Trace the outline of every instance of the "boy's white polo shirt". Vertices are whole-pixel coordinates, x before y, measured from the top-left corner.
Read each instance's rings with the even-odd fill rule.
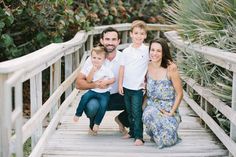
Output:
[[[109,68],[110,68],[114,75],[115,79],[115,84],[114,82],[111,86],[110,92],[111,94],[118,93],[118,80],[119,70],[121,63],[121,57],[122,53],[121,52],[117,50],[116,53],[116,55],[114,59],[110,61],[111,60],[106,59],[104,65]],[[82,69],[90,65],[92,65],[91,58],[92,57],[88,57],[88,59],[86,60],[84,65]]]
[[[114,78],[114,75],[110,68],[109,68],[104,65],[103,64],[99,70],[95,72],[93,79],[93,81],[97,81],[103,79],[107,79]],[[82,67],[81,73],[82,73],[86,76],[88,75],[91,70],[93,66],[91,65],[88,66],[83,68]],[[91,89],[91,90],[99,93],[103,93],[109,91],[110,91],[111,87],[109,86],[108,88],[104,89],[94,88],[96,89]]]
[[[132,43],[131,45],[123,50],[121,64],[122,65],[125,67],[124,74],[123,83],[123,87],[133,90],[138,90],[143,88],[143,84],[145,79],[145,76],[147,71],[149,59],[148,46],[147,46],[143,44],[138,48],[136,48],[132,47]]]

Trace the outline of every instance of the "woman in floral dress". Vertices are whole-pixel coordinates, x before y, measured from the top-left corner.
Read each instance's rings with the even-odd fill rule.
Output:
[[[183,91],[180,77],[176,66],[173,62],[171,57],[167,43],[164,39],[160,38],[154,40],[150,42],[149,49],[150,56],[151,62],[149,63],[147,75],[147,93],[145,101],[146,107],[144,108],[143,117],[142,117],[144,125],[146,126],[146,133],[151,137],[151,141],[153,141],[157,144],[158,148],[162,148],[176,144],[179,140],[177,131],[179,124],[181,120],[178,110],[178,108],[183,96]]]

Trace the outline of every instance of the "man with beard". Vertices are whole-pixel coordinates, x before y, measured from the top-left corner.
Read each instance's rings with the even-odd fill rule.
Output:
[[[119,115],[115,117],[115,122],[119,125],[119,129],[121,133],[126,134],[127,132],[128,131],[124,128],[129,126],[128,120],[127,113],[125,110],[124,100],[123,96],[118,93],[118,79],[120,63],[121,56],[121,52],[117,50],[117,46],[119,45],[120,41],[120,39],[119,32],[115,29],[111,27],[107,27],[101,34],[100,42],[105,48],[107,55],[106,53],[106,58],[105,62],[106,66],[110,67],[115,77],[115,83],[111,85],[110,97],[110,101],[109,101],[107,110],[109,111],[116,110],[124,110]],[[103,89],[108,87],[107,86],[102,79],[101,80],[93,82],[89,82],[87,81],[85,76],[81,73],[79,73],[79,74],[76,81],[76,88],[81,90],[85,90],[95,88],[99,88]],[[99,109],[99,102],[95,99],[91,99],[87,104],[85,110],[85,112],[87,116],[90,120],[89,130],[91,134],[94,134],[93,128],[94,124],[94,118],[96,114]],[[84,65],[85,68],[87,65],[91,65],[91,58],[89,57],[86,61]]]

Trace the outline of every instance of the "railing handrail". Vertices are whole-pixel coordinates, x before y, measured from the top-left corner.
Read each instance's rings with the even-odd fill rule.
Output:
[[[72,47],[76,45],[80,45],[84,43],[87,39],[86,33],[82,32],[78,32],[71,40],[64,43],[53,43],[44,47],[29,54],[18,58],[3,62],[0,63],[0,73],[10,73],[22,68],[27,68],[33,69],[33,68],[41,65],[48,62],[54,58],[58,58],[59,56],[64,55],[65,50]],[[44,58],[43,60],[41,59]],[[30,64],[30,68],[29,66]]]
[[[182,52],[187,53],[191,55],[193,52],[202,56],[211,63],[224,68],[233,72],[232,87],[232,97],[231,108],[225,102],[221,101],[219,97],[214,96],[207,87],[203,87],[194,80],[188,77],[183,74],[182,79],[186,84],[187,89],[191,88],[193,90],[201,97],[200,106],[193,99],[189,97],[188,92],[184,92],[184,99],[195,112],[205,123],[220,140],[229,151],[230,151],[231,155],[236,156],[236,149],[235,151],[236,143],[236,114],[235,116],[236,110],[236,54],[234,53],[225,51],[217,48],[211,47],[189,42],[190,41],[185,41],[180,37],[176,31],[164,32],[164,34],[168,39],[174,46],[174,47],[178,49],[180,53]],[[227,135],[223,129],[215,121],[211,116],[209,116],[208,109],[213,107],[222,113],[230,122],[230,135]]]
[[[17,78],[20,77],[15,83],[21,83],[26,80],[32,79],[32,75],[36,81],[41,76],[34,76],[38,74],[42,75],[43,70],[50,66],[52,72],[51,76],[55,79],[52,85],[52,89],[51,97],[43,104],[44,108],[48,106],[46,115],[52,107],[57,106],[52,100],[54,94],[59,100],[62,93],[72,86],[72,83],[75,79],[75,74],[74,72],[79,70],[72,69],[72,63],[67,61],[72,61],[72,56],[74,52],[78,53],[86,51],[84,47],[87,41],[87,51],[93,43],[93,36],[101,33],[106,28],[110,26],[116,28],[120,32],[124,32],[123,36],[127,36],[131,26],[130,22],[125,24],[121,24],[101,26],[94,27],[91,31],[86,32],[82,31],[78,32],[71,40],[61,43],[53,43],[28,55],[8,61],[2,62],[0,64],[0,85],[6,84],[8,79],[14,78],[10,76],[17,75]],[[211,47],[203,46],[186,42],[180,39],[176,31],[166,32],[165,35],[172,44],[177,48],[183,51],[193,51],[199,53],[211,62],[217,65],[234,72],[234,82],[236,82],[236,54]],[[185,91],[185,98],[189,100],[190,104],[189,105],[198,112],[201,119],[202,117],[211,128],[219,128],[219,126],[215,127],[216,126],[209,117],[208,113],[200,109],[200,107],[187,97]],[[218,137],[231,152],[231,153],[236,154],[234,149],[235,143],[224,133],[219,129],[215,132]],[[228,107],[226,108],[223,103],[214,102],[213,106],[223,113],[223,114],[228,113],[227,117],[228,117],[234,125],[236,123],[233,109]],[[65,57],[65,61],[70,68],[65,80],[62,84],[60,80],[61,75],[57,72],[60,71],[61,57]],[[33,129],[23,134],[22,140],[24,141],[33,134],[31,133],[36,130],[36,124],[31,126],[30,122],[32,121],[35,123],[36,115],[42,113],[42,105],[41,109],[37,109],[39,113],[34,113],[35,117],[23,126],[28,126],[23,129],[33,127]],[[172,30],[176,27],[174,25],[148,24],[148,30],[163,31]],[[42,143],[45,142],[45,138],[50,135],[52,130],[47,129],[47,132],[43,134],[44,139],[39,140],[41,144],[36,145],[36,150],[32,153],[38,154],[42,153],[41,148]],[[62,114],[62,109],[59,108],[60,111],[55,114],[57,118],[53,117],[54,119],[52,124],[51,124],[54,129],[59,120],[58,116]],[[195,85],[193,86],[191,81],[182,79],[196,91],[203,90],[203,89]],[[211,103],[216,100],[208,99],[207,95],[201,94],[200,95]],[[75,97],[75,91],[71,90],[68,94],[69,97]],[[0,89],[0,97],[10,102],[10,98],[3,98],[4,94]],[[64,107],[68,106],[70,102],[66,98]],[[22,70],[24,76],[20,76],[19,70]],[[235,85],[232,93],[236,93]],[[81,59],[85,62],[86,55]],[[0,102],[0,107],[6,105]],[[42,120],[45,116],[44,114],[41,118]],[[230,112],[226,112],[231,109],[233,110]],[[37,92],[33,91],[34,95]],[[128,39],[124,37],[125,41]],[[39,80],[36,84],[39,84]],[[232,99],[236,100],[236,97]],[[128,44],[124,44],[123,46]]]
[[[88,37],[88,35],[93,35],[100,34],[104,29],[108,27],[108,25],[106,25],[102,26],[99,26],[95,27],[90,31],[86,32],[82,31],[78,32],[72,39],[66,42],[62,43],[53,43],[38,50],[34,51],[34,52],[24,56],[18,58],[3,62],[0,62],[0,74],[3,73],[9,73],[13,72],[22,68],[26,69],[30,68],[32,69],[35,67],[39,66],[48,62],[53,58],[57,58],[63,55],[64,55],[66,49],[69,49],[75,47],[78,49],[81,44],[85,43]],[[174,29],[175,26],[173,25],[150,24],[148,24],[148,25],[148,30],[157,30],[164,31]],[[117,29],[119,31],[126,31],[130,30],[131,24],[129,23],[123,23],[125,24],[121,24],[109,25],[110,26]],[[40,58],[44,58],[43,60]]]
[[[177,32],[175,31],[169,31],[171,32],[166,32],[165,35],[172,44],[177,48],[183,51],[193,51],[204,56],[205,58],[209,60],[213,63],[226,69],[236,72],[236,54],[231,52],[226,51],[216,48],[207,46],[203,46],[199,44],[192,43],[187,41],[184,41],[179,37]]]
[[[94,35],[100,34],[106,27],[115,27],[121,34],[123,44],[120,47],[124,48],[128,40],[128,32],[132,24],[128,23],[120,24],[94,27],[92,30],[87,32],[83,31],[78,32],[71,40],[61,43],[53,43],[29,54],[21,57],[0,63],[0,86],[5,88],[4,89],[0,88],[0,106],[1,110],[0,127],[1,136],[0,145],[1,147],[0,152],[0,156],[8,156],[16,152],[16,156],[22,157],[23,153],[22,146],[27,140],[31,140],[32,151],[31,155],[41,156],[43,144],[46,140],[46,139],[56,127],[63,112],[61,108],[65,108],[71,104],[72,104],[72,100],[77,100],[79,96],[76,95],[76,90],[74,90],[74,82],[79,69],[77,67],[83,63],[88,55],[89,50],[93,47],[93,41]],[[28,81],[30,86],[30,112],[31,118],[23,124],[22,121],[23,92],[22,88],[25,81]],[[43,97],[42,84],[42,79],[44,70],[49,70],[46,76],[50,75],[49,80],[50,78],[50,95],[46,102],[42,102]],[[155,24],[148,24],[148,30],[155,30],[159,36],[160,31],[173,30],[174,26]],[[46,120],[48,114],[51,119],[52,119],[44,132],[43,130],[43,120]],[[13,79],[14,77],[15,84],[6,84]],[[63,93],[65,93],[65,100],[60,99]],[[12,135],[12,129],[18,130]],[[61,73],[63,72],[64,80],[62,81]],[[14,103],[12,100],[12,96],[14,96]],[[7,123],[8,128],[4,128]],[[62,67],[62,61],[64,64]],[[63,70],[60,68],[66,68]],[[13,121],[10,124],[9,121]]]

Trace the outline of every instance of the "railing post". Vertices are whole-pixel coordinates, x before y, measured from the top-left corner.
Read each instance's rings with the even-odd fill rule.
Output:
[[[0,74],[0,101],[0,134],[1,134],[0,137],[0,156],[3,157],[9,157],[10,148],[9,147],[9,141],[10,135],[9,137],[10,121],[10,114],[8,113],[6,113],[6,107],[5,103],[7,98],[6,95],[6,93],[4,93],[4,84],[7,79],[7,75],[5,74]],[[8,114],[9,114],[7,119],[7,115]]]
[[[206,101],[201,95],[200,100],[200,106],[205,112],[207,108],[206,109],[207,103]],[[203,126],[204,125],[205,128],[207,128],[207,124],[201,119],[200,118],[200,122]],[[204,82],[203,83],[203,79],[201,79],[201,84],[200,82],[201,86],[203,86]]]
[[[50,95],[54,94],[53,93],[61,83],[61,59],[59,60],[50,67]],[[55,104],[52,108],[50,114],[50,118],[51,120],[54,114],[55,114],[59,107],[60,101],[59,99],[57,103],[56,101]]]
[[[42,105],[42,73],[40,73],[34,76],[34,77],[30,79],[30,92],[31,108],[30,106],[31,113],[31,117],[33,116]],[[38,123],[38,127],[36,131],[34,133],[31,138],[31,144],[32,150],[34,147],[37,143],[41,136],[43,131],[42,128],[42,122],[39,121]]]
[[[23,157],[23,151],[22,134],[23,117],[23,92],[22,83],[20,82],[18,82],[15,87],[15,111],[19,111],[17,117],[16,124],[15,129],[16,127],[16,133],[15,133],[17,138],[16,141],[16,156],[19,157]]]
[[[231,106],[234,111],[236,111],[236,72],[233,72],[233,76],[232,87],[232,102]],[[231,139],[235,141],[236,143],[236,127],[231,121],[230,128],[230,135]],[[232,156],[231,154],[230,156]]]
[[[72,72],[72,62],[73,64],[72,60],[73,62],[72,58],[72,54],[68,54],[70,55],[66,55],[65,58],[65,80],[69,75],[70,77],[70,75]],[[69,95],[72,91],[72,86],[70,86],[65,92],[65,99],[66,99],[68,95],[69,97]]]
[[[93,47],[93,35],[89,35],[89,37],[87,41],[87,50],[91,50]]]
[[[160,31],[157,31],[156,34],[156,38],[160,38]]]
[[[128,31],[124,31],[123,33],[122,31],[122,43],[127,43],[128,41]]]
[[[72,67],[73,71],[79,66],[80,62],[80,50],[81,48],[74,53],[72,58],[73,62]]]
[[[2,157],[3,155],[3,148],[4,144],[3,137],[3,112],[2,114],[3,110],[2,111],[3,107],[3,101],[0,101],[0,109],[1,107],[0,114],[0,156]],[[4,79],[4,75],[1,75],[0,73],[0,88],[1,86],[0,91],[0,100],[3,100],[4,98],[3,88],[1,87],[3,87]]]
[[[85,53],[86,49],[85,50],[85,45],[83,43],[83,45],[79,50],[79,58],[82,58],[83,57],[83,53]]]

